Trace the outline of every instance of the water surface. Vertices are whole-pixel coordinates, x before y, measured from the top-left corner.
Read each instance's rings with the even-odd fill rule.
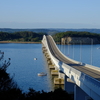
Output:
[[[4,51],[5,52],[5,56],[4,59],[12,58],[11,59],[11,64],[8,68],[7,72],[10,73],[11,78],[13,76],[14,76],[14,80],[16,81],[18,85],[24,92],[28,91],[29,88],[32,88],[36,90],[36,91],[40,91],[43,90],[47,92],[53,90],[52,79],[50,73],[50,69],[49,71],[48,66],[46,60],[42,52],[42,44],[21,44],[9,43],[7,44],[0,44],[0,50]],[[67,56],[78,61],[85,62],[83,63],[91,64],[95,66],[100,67],[100,49],[97,49],[100,45],[93,45],[91,49],[91,45],[57,45],[62,52]],[[43,77],[38,77],[38,75],[37,74],[41,72],[43,72],[47,73],[47,76]],[[34,60],[34,58],[37,58],[37,60]],[[91,61],[91,56],[92,58],[92,64]]]
[[[7,72],[10,73],[11,76],[14,76],[14,80],[16,81],[18,85],[22,90],[26,92],[27,90],[28,92],[29,87],[35,89],[36,91],[40,91],[42,90],[46,91],[50,91],[52,90],[52,86],[49,73],[47,64],[45,60],[46,60],[42,52],[42,44],[17,44],[11,43],[13,44],[0,44],[0,50],[4,51],[5,53],[5,57],[4,57],[5,59],[10,58],[11,58],[11,64],[8,68]],[[43,77],[39,77],[37,74],[41,72],[43,72],[47,73],[47,76]],[[37,58],[37,60],[34,60],[34,58]]]
[[[68,57],[78,61],[81,62],[89,64],[95,66],[100,67],[100,49],[97,48],[100,47],[100,44],[96,44],[98,45],[58,45],[58,47],[63,53],[64,54]]]

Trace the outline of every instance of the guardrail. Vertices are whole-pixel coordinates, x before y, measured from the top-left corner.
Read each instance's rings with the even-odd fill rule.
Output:
[[[64,57],[73,62],[77,64],[79,64],[84,65],[84,66],[95,70],[100,71],[100,68],[95,66],[94,66],[84,63],[74,60],[64,55],[59,49],[51,36],[50,36],[52,39],[55,45],[58,50]]]
[[[53,42],[58,50],[64,57],[73,62],[77,64],[80,64],[81,62],[74,60],[66,56],[60,51],[52,37],[50,36],[52,38]]]
[[[86,67],[90,68],[94,70],[100,71],[100,68],[98,67],[87,64],[85,64],[85,68]]]
[[[50,51],[49,48],[46,37],[44,34],[43,39],[45,39],[41,42],[43,42],[47,49],[50,56],[52,60],[58,68],[59,69],[60,69],[59,66],[60,68],[59,63],[60,65],[60,61],[53,56]],[[44,43],[44,42],[45,42],[46,43]]]

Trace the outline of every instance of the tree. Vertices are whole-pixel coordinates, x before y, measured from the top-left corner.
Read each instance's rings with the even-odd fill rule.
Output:
[[[66,32],[62,32],[54,34],[53,37],[56,42],[60,42],[61,40],[61,38],[68,37],[84,37],[97,38],[100,42],[100,34],[93,33],[87,32],[78,32],[72,31],[68,31]]]
[[[0,67],[0,100],[14,100],[22,96],[22,91],[18,88],[17,84],[13,81],[13,78],[10,78],[10,76],[6,71],[9,65],[10,65],[10,60],[12,59],[8,58],[8,61],[4,60],[6,61],[3,61],[4,57],[4,52],[1,52],[0,50],[0,64],[1,62]]]

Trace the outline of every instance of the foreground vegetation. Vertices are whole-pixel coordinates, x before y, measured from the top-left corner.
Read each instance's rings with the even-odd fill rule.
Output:
[[[9,33],[5,32],[0,32],[0,41],[13,41],[20,42],[18,41],[23,42],[29,41],[32,42],[40,42],[42,40],[43,36],[45,33],[38,33],[26,31],[24,31],[22,32]]]
[[[73,100],[71,96],[72,95],[70,95],[65,91],[61,89],[58,89],[53,92],[52,91],[47,93],[48,92],[40,91],[42,92],[38,91],[33,90],[35,89],[30,88],[28,93],[23,93],[21,89],[20,88],[19,89],[17,85],[6,71],[8,66],[10,65],[10,59],[11,61],[10,57],[7,62],[6,59],[4,62],[3,58],[4,60],[4,52],[1,52],[0,50],[0,100]]]
[[[53,35],[53,37],[56,42],[60,42],[61,40],[61,38],[68,37],[84,37],[97,38],[99,41],[100,39],[100,34],[93,33],[87,32],[78,32],[72,31],[69,31],[65,32],[61,32]]]

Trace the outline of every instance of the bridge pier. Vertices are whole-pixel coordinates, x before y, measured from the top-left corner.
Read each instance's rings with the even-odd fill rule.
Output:
[[[64,85],[65,83],[64,87],[65,91],[66,91],[70,94],[74,94],[74,87],[75,83],[65,75],[65,79],[64,77],[65,82]]]
[[[58,70],[51,70],[51,75],[54,76],[58,76]]]
[[[46,47],[42,45],[42,49],[43,53],[47,52],[47,51]]]
[[[62,78],[54,78],[54,84],[57,85],[64,85],[64,79]]]
[[[64,74],[59,72],[57,69],[58,73],[58,78],[54,78],[54,84],[64,85]]]
[[[58,69],[52,61],[45,47],[42,47],[43,52],[47,60],[48,66],[51,72],[52,77],[54,85],[55,90],[57,88],[63,88],[64,83],[64,79],[62,74],[60,73]]]
[[[76,85],[74,87],[74,100],[94,100],[86,94],[81,88]]]
[[[52,70],[54,70],[55,69],[54,65],[49,65],[49,69]]]
[[[74,100],[94,100],[88,95],[79,87],[69,78],[65,75],[65,79],[64,77],[65,82],[64,85],[65,83],[64,87],[65,91],[66,91],[70,94],[74,94]]]
[[[55,89],[60,88],[64,89],[64,74],[63,74],[58,71],[58,76],[54,78],[54,83]]]

